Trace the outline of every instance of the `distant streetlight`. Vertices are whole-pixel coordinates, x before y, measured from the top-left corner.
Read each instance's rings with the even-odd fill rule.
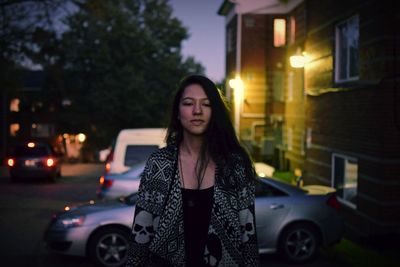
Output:
[[[79,142],[82,143],[86,140],[86,138],[85,134],[81,133],[80,132],[77,136]]]

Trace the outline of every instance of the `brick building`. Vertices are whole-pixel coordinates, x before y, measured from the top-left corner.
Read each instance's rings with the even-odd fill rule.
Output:
[[[305,184],[321,184],[335,187],[343,205],[343,214],[349,227],[359,234],[368,236],[400,232],[400,98],[399,77],[400,31],[395,28],[400,22],[400,9],[396,1],[358,0],[341,1],[293,0],[286,1],[270,0],[227,1],[222,2],[218,13],[226,17],[226,70],[227,80],[239,75],[244,83],[243,98],[236,97],[236,89],[227,95],[233,99],[233,110],[237,110],[237,106],[243,105],[234,115],[240,138],[245,141],[250,138],[254,153],[259,153],[261,159],[271,162],[280,169],[302,169]],[[264,113],[264,125],[261,124],[262,116],[255,118],[247,116],[248,109],[257,107],[259,102],[258,114]],[[296,65],[290,60],[295,56],[306,61],[304,65]],[[262,125],[262,131],[257,131],[252,125]]]
[[[43,141],[51,143],[58,152],[63,152],[62,138],[57,134],[57,125],[59,114],[59,110],[58,99],[50,96],[48,92],[44,90],[47,77],[43,71],[29,71],[27,70],[20,73],[20,86],[16,90],[2,91],[1,126],[1,143],[0,147],[1,157],[3,159],[11,152],[16,144],[22,142],[29,140]],[[48,96],[44,97],[45,93]]]

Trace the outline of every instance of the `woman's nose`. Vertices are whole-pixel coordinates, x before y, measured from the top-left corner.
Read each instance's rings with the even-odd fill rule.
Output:
[[[202,112],[201,104],[199,103],[195,103],[194,107],[193,108],[193,114],[201,114]]]

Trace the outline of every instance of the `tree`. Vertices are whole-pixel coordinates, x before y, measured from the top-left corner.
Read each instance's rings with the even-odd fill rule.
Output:
[[[28,55],[31,51],[36,49],[32,41],[33,36],[36,31],[41,28],[50,30],[53,26],[54,22],[53,18],[55,14],[68,0],[38,0],[34,1],[22,0],[2,0],[0,3],[0,81],[3,90],[11,90],[19,87],[21,83],[18,78],[20,73],[21,68],[31,63]]]
[[[65,73],[65,83],[63,93],[71,99],[72,103],[65,111],[63,121],[64,130],[79,130],[88,133],[90,141],[98,146],[106,146],[121,128],[159,127],[164,125],[167,110],[171,96],[181,78],[190,73],[204,73],[204,68],[192,58],[184,59],[181,54],[181,43],[189,36],[179,20],[173,17],[168,1],[162,0],[82,0],[73,2],[78,10],[64,19],[66,29],[60,37],[43,32],[39,33],[47,38],[39,38],[47,41],[37,41],[38,50],[36,61],[52,69],[62,69]]]

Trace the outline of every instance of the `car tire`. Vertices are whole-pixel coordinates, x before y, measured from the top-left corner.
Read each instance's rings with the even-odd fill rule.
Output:
[[[285,229],[280,238],[278,250],[282,257],[288,261],[294,263],[303,263],[312,260],[316,255],[318,250],[319,242],[320,244],[318,230],[310,224],[306,223],[297,223],[292,225]]]
[[[116,227],[109,227],[98,230],[92,237],[91,236],[88,247],[88,252],[89,256],[96,266],[111,267],[116,267],[123,266],[126,264],[128,248],[129,244],[128,241],[129,231]]]

